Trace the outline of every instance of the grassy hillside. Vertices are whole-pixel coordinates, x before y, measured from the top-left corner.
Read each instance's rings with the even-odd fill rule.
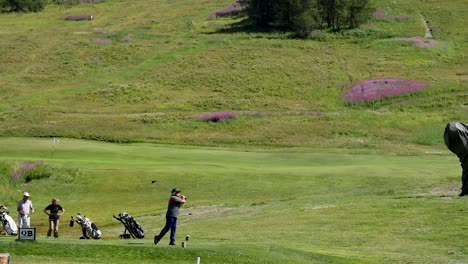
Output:
[[[467,4],[463,1],[451,1],[442,5],[437,1],[375,1],[375,6],[384,10],[386,17],[405,16],[405,20],[375,18],[360,29],[340,34],[318,34],[310,40],[291,40],[286,33],[267,33],[225,32],[242,18],[207,19],[208,14],[231,1],[141,1],[108,1],[99,4],[68,7],[49,5],[44,12],[33,14],[1,14],[0,19],[0,121],[0,136],[19,136],[67,137],[122,142],[145,141],[149,142],[210,145],[227,144],[251,145],[365,148],[384,148],[401,145],[441,145],[441,131],[448,121],[467,119],[466,30],[463,15]],[[417,94],[356,105],[343,103],[343,94],[354,82],[381,77],[408,79],[431,84],[430,88]],[[214,111],[237,111],[240,117],[234,122],[214,125],[198,122],[197,116]],[[437,46],[422,49],[408,42],[396,41],[397,38],[424,37],[423,15],[433,30]],[[96,18],[90,21],[64,21],[64,15],[91,14]]]

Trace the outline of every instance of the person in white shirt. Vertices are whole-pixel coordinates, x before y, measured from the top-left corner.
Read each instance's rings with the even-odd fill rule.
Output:
[[[27,191],[23,195],[23,199],[18,202],[17,210],[18,212],[18,227],[21,228],[29,228],[30,226],[30,214],[35,212],[34,211],[33,205],[32,203],[29,199],[30,195]]]

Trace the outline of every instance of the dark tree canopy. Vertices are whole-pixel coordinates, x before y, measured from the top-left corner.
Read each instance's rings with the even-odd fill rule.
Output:
[[[287,7],[287,1],[271,0],[241,0],[241,4],[246,7],[246,10],[249,17],[256,26],[262,28],[267,28],[272,26],[273,24],[277,26],[284,23]]]
[[[370,0],[317,0],[321,11],[321,15],[325,20],[329,29],[338,30],[346,28],[355,28],[369,19],[371,15],[372,9],[370,6]]]
[[[46,4],[47,4],[47,0],[0,0],[0,11],[5,12],[37,12],[43,10]]]
[[[267,28],[285,27],[293,31],[300,36],[305,36],[310,33],[313,29],[328,29],[336,31],[355,28],[365,22],[370,18],[372,10],[370,0],[241,0],[241,4],[245,7],[249,19],[255,27],[266,29]]]

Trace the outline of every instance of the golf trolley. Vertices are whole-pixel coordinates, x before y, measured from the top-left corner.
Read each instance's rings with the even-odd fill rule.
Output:
[[[82,237],[79,238],[82,239],[89,239],[91,238],[96,239],[100,239],[102,234],[101,232],[93,222],[88,218],[80,213],[78,213],[75,220],[72,215],[72,218],[71,216],[70,227],[74,227],[74,222],[78,223],[81,226],[82,230]]]
[[[114,219],[118,220],[119,221],[123,224],[125,228],[124,233],[119,236],[120,239],[125,239],[136,238],[140,239],[144,238],[144,232],[142,227],[132,216],[125,212],[121,213],[119,213],[118,216],[113,215]]]
[[[18,230],[17,226],[15,222],[9,214],[9,212],[8,208],[3,205],[0,205],[0,227],[1,225],[0,233],[11,235],[13,236],[18,234]]]

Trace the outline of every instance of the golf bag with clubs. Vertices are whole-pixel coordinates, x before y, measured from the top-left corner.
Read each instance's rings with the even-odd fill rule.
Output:
[[[468,195],[468,125],[458,122],[452,122],[447,124],[444,134],[444,140],[447,147],[450,151],[457,155],[459,159],[462,169],[462,190],[460,196]]]
[[[71,218],[70,225],[70,227],[73,227],[73,223],[75,222],[79,224],[81,226],[82,230],[82,237],[79,238],[82,239],[89,239],[91,238],[96,239],[100,239],[102,234],[101,232],[93,222],[88,218],[80,213],[78,213],[75,220],[72,216]]]
[[[137,238],[140,239],[144,238],[144,232],[142,227],[132,216],[125,212],[121,213],[119,213],[117,218],[114,214],[113,216],[116,220],[120,221],[124,226],[125,227],[124,234],[122,234],[118,237],[121,239]],[[128,230],[128,235],[127,233]]]
[[[13,236],[18,234],[18,229],[16,224],[12,217],[9,215],[9,211],[7,207],[0,205],[0,224],[2,228],[0,233],[4,233],[8,235],[13,235]]]

